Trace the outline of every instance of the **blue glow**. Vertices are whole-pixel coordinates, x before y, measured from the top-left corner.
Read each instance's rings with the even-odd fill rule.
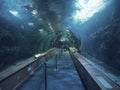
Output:
[[[34,23],[30,22],[27,24],[30,26],[34,26]]]
[[[24,22],[29,22],[31,17],[33,20],[34,18],[33,17],[34,15],[29,14],[32,12],[28,10],[26,10],[26,8],[24,6],[29,3],[30,3],[30,5],[34,3],[30,0],[3,0],[4,2],[1,6],[0,11],[0,15],[9,20],[12,20],[14,22],[20,22],[21,24],[22,20]],[[34,11],[34,14],[38,13],[36,12],[38,11]],[[18,18],[16,21],[16,16]],[[10,14],[12,15],[9,15]]]
[[[65,37],[61,37],[60,41],[64,42],[65,41],[66,41]]]
[[[9,12],[13,15],[17,17],[19,16],[18,12],[14,10],[10,10]]]
[[[81,21],[79,22],[84,23],[85,22],[97,13],[104,9],[107,5],[108,5],[111,0],[109,0],[109,3],[108,1],[108,0],[86,0],[88,1],[84,0],[76,0],[75,5],[77,9],[74,14],[73,17],[76,21]]]

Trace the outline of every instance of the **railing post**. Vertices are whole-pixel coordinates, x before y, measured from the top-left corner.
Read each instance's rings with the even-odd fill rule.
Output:
[[[44,63],[45,67],[45,90],[47,90],[47,66],[46,62]]]
[[[58,56],[56,54],[55,59],[55,71],[57,71],[58,67],[57,62]]]

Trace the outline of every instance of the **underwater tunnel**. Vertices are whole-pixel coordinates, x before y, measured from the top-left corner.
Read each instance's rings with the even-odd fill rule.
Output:
[[[120,0],[0,0],[0,90],[120,90]]]

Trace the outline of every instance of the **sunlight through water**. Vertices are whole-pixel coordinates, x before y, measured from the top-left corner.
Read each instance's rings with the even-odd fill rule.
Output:
[[[10,10],[9,12],[13,15],[17,17],[19,16],[18,12],[14,10]]]
[[[77,9],[74,14],[73,16],[74,20],[78,22],[79,20],[82,24],[83,23],[85,22],[97,13],[104,9],[108,4],[111,4],[109,3],[113,0],[76,0],[75,2],[75,6]]]

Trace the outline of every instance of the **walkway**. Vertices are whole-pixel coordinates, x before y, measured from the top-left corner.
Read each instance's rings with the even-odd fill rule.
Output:
[[[62,53],[61,52],[60,54],[61,50],[58,50],[58,51],[54,57],[47,62],[47,90],[85,90],[81,81],[74,66],[68,51],[66,51]],[[21,86],[16,89],[18,90],[45,90],[45,82],[44,75],[45,77],[44,68],[44,63],[37,71],[33,73],[29,79],[24,82]],[[56,63],[57,61],[57,65]]]

